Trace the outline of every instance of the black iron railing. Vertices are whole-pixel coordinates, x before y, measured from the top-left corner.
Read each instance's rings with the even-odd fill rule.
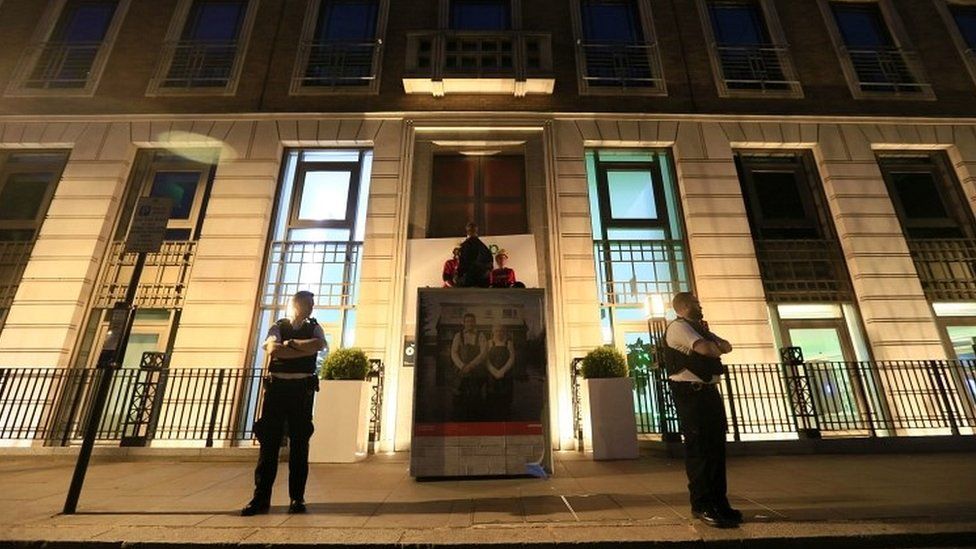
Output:
[[[160,67],[158,76],[159,87],[170,88],[226,87],[233,77],[237,63],[238,45],[236,41],[220,42],[186,41],[165,43],[163,59],[170,59],[168,67]]]
[[[369,86],[377,77],[377,62],[381,49],[381,42],[303,42],[300,47],[301,71],[294,83],[297,88],[310,87],[344,87]]]
[[[839,244],[835,240],[821,239],[758,239],[754,242],[766,295],[771,302],[844,302],[854,300],[845,263]]]
[[[918,53],[893,47],[878,47],[871,48],[849,48],[845,50],[850,60],[860,88],[863,92],[877,92],[917,94],[929,91],[932,86],[918,80]]]
[[[182,309],[186,294],[186,288],[196,253],[197,241],[164,241],[159,251],[147,254],[144,268],[138,284],[135,300],[136,305],[143,308],[174,309]],[[134,253],[123,253],[125,242],[117,241],[112,243],[108,251],[107,261],[98,287],[95,306],[99,308],[109,308],[118,302],[123,301],[135,266],[138,254]]]
[[[907,240],[910,252],[926,296],[932,301],[976,300],[976,239],[951,238],[935,239],[922,239],[912,238]]]
[[[607,307],[630,306],[644,306],[651,295],[672,295],[689,287],[690,280],[686,247],[682,240],[594,240],[594,251],[601,305]]]
[[[664,83],[663,74],[659,60],[658,46],[654,43],[640,44],[612,43],[589,43],[577,41],[577,52],[582,68],[582,78],[589,86],[605,87],[649,89],[663,88]]]
[[[792,89],[799,83],[788,78],[784,69],[789,51],[786,46],[764,45],[714,45],[722,71],[722,77],[728,90],[781,91]]]
[[[103,42],[61,42],[53,41],[32,45],[25,53],[25,59],[35,63],[27,70],[23,83],[24,87],[34,89],[71,89],[83,88],[89,84],[92,69]]]
[[[5,309],[11,306],[34,245],[33,239],[25,241],[0,241],[0,309]]]

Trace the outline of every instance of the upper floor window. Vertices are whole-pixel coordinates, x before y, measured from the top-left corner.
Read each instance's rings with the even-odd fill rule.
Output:
[[[878,160],[893,203],[906,235],[910,239],[941,238],[971,238],[976,235],[972,212],[949,168],[938,155],[907,156],[883,156]]]
[[[524,165],[525,159],[523,155],[505,154],[486,156],[471,156],[459,154],[438,154],[433,157],[431,194],[427,232],[427,238],[462,237],[466,223],[471,220],[478,224],[483,235],[524,234],[528,232],[528,219]]]
[[[161,62],[150,88],[150,94],[175,93],[209,93],[232,94],[239,78],[243,55],[246,48],[258,0],[181,0],[176,17],[169,31]]]
[[[377,92],[382,38],[382,27],[385,22],[386,2],[379,0],[312,0],[309,4],[309,10],[304,36],[300,50],[291,93]]]
[[[449,18],[450,28],[456,30],[508,30],[512,28],[512,5],[511,0],[450,0],[449,11]]]
[[[648,0],[576,0],[574,12],[577,37],[577,61],[580,77],[580,89],[582,94],[633,93],[664,95],[666,91],[657,45],[653,37],[650,7]]]
[[[61,0],[52,3],[43,17],[34,41],[28,48],[11,86],[11,93],[28,95],[48,92],[84,94],[92,94],[103,69],[122,18],[128,6],[128,0]]]
[[[703,9],[703,21],[706,34],[712,44],[709,50],[715,72],[720,96],[753,95],[765,95],[797,97],[802,95],[799,84],[794,74],[788,48],[776,17],[773,4],[767,0],[699,0],[699,7]]]
[[[972,78],[976,82],[976,1],[968,0],[935,0],[936,5],[948,28],[950,35],[960,51],[963,57]]]
[[[834,39],[846,75],[856,98],[876,96],[899,96],[921,98],[933,98],[931,86],[927,84],[916,53],[908,47],[907,38],[889,0],[867,1],[830,1],[825,4],[820,0],[828,16],[828,27]]]

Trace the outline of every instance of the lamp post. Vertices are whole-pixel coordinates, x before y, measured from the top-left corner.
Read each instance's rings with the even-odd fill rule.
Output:
[[[648,373],[648,381],[653,385],[656,398],[659,428],[663,442],[680,442],[680,436],[676,420],[673,413],[669,414],[669,408],[668,404],[669,396],[666,391],[665,382],[667,377],[664,369],[662,348],[666,344],[665,340],[667,326],[666,311],[667,295],[655,293],[647,296],[645,304],[652,357],[655,369]]]

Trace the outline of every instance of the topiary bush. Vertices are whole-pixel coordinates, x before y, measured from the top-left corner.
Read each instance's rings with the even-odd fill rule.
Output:
[[[368,358],[363,350],[356,348],[344,348],[331,352],[323,362],[320,374],[321,378],[327,380],[365,380],[369,372],[370,366]]]
[[[627,361],[623,354],[615,348],[610,346],[602,346],[596,348],[591,351],[583,358],[582,365],[582,373],[584,378],[590,379],[627,377],[628,373]]]

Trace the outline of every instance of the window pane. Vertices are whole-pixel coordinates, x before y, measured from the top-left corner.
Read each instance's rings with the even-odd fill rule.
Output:
[[[305,174],[298,219],[305,220],[342,220],[346,218],[351,173],[347,171],[313,171]]]
[[[908,219],[946,219],[950,218],[934,178],[931,173],[892,173],[891,178],[903,210]]]
[[[0,220],[9,221],[24,221],[36,219],[41,207],[49,184],[53,176],[52,174],[36,173],[28,174],[14,174],[10,175],[0,191]]]
[[[953,349],[956,359],[961,360],[971,360],[976,359],[976,351],[974,351],[974,337],[976,337],[976,326],[947,326],[947,330]],[[976,387],[970,379],[970,388],[976,395]]]
[[[759,205],[761,218],[767,220],[802,220],[808,218],[795,174],[791,172],[753,172],[753,180]]]
[[[849,47],[875,48],[880,47],[890,47],[894,45],[878,5],[873,2],[860,3],[834,2],[832,6],[837,23],[845,43]]]
[[[434,156],[433,175],[432,202],[437,202],[436,198],[456,197],[475,197],[475,187],[476,159],[462,156]]]
[[[612,240],[667,240],[667,235],[663,229],[613,229],[607,228],[607,239]]]
[[[632,0],[585,0],[582,4],[582,24],[585,41],[592,42],[642,43],[644,39],[640,26],[636,2]]]
[[[801,347],[806,362],[839,362],[845,360],[843,349],[837,329],[833,328],[799,328],[788,330],[792,345]]]
[[[315,228],[313,229],[292,229],[289,233],[288,240],[293,241],[321,242],[324,241],[349,241],[350,231],[347,229],[331,229]]]
[[[99,42],[103,40],[116,9],[118,3],[114,1],[69,1],[65,6],[60,18],[51,36],[53,41],[66,42]]]
[[[156,173],[150,193],[151,197],[164,197],[172,200],[173,206],[170,219],[190,219],[200,177],[198,172],[161,172]]]
[[[484,227],[481,233],[487,235],[522,234],[527,233],[527,219],[524,204],[514,203],[490,203],[484,205]]]
[[[951,4],[950,9],[962,35],[969,48],[976,49],[976,6],[968,5]]]
[[[499,157],[486,157],[483,164],[483,177],[484,193],[486,197],[504,198],[520,198],[524,196],[523,173],[522,167],[523,161],[523,156],[503,156]]]
[[[653,186],[652,175],[647,171],[608,171],[607,175],[611,214],[614,219],[658,219],[658,211]]]
[[[755,2],[745,1],[714,1],[709,3],[709,9],[716,40],[720,45],[755,45],[768,44],[770,40],[765,25],[760,7]]]
[[[222,42],[236,40],[243,19],[245,4],[244,0],[197,0],[191,8],[183,34],[183,40]]]
[[[315,33],[316,42],[365,42],[374,40],[377,11],[377,2],[369,0],[336,0],[332,1],[324,0],[321,7]]]
[[[450,21],[452,29],[463,30],[506,30],[510,28],[510,0],[452,0],[451,5]]]

